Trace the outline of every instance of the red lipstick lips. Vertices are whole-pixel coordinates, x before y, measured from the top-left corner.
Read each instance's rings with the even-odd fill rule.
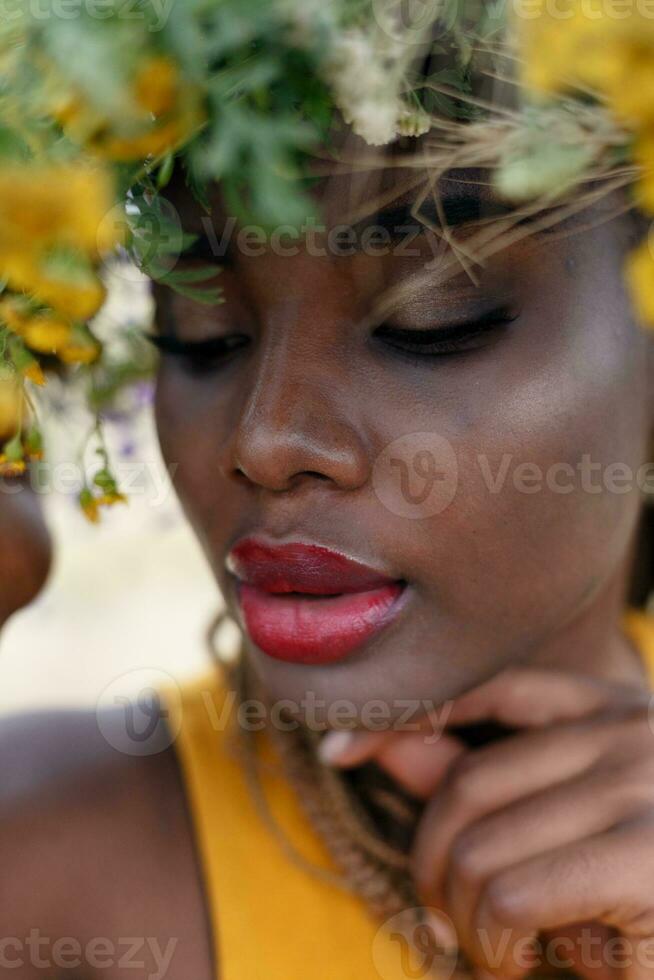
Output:
[[[269,656],[289,662],[311,664],[326,664],[343,659],[388,623],[399,610],[398,600],[404,589],[403,584],[380,574],[361,563],[321,546],[298,543],[275,545],[250,538],[242,541],[232,550],[228,559],[228,568],[239,580],[238,595],[246,628],[253,642]]]

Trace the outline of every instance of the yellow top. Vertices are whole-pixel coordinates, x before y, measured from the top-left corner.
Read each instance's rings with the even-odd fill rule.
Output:
[[[401,966],[407,950],[389,928],[381,930],[359,898],[319,878],[291,861],[280,842],[264,822],[251,794],[229,733],[236,716],[235,696],[223,688],[217,670],[183,689],[178,697],[164,695],[193,817],[205,882],[219,980],[387,980],[401,980],[425,974]],[[310,861],[326,868],[333,868],[325,848],[306,818],[292,789],[281,773],[270,743],[261,738],[262,780],[268,805],[286,838]],[[630,611],[624,624],[628,635],[643,657],[654,689],[654,620]]]

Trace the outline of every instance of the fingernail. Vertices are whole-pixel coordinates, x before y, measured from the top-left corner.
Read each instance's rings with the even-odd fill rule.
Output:
[[[457,933],[453,923],[444,913],[434,909],[427,909],[425,916],[425,924],[431,931],[435,940],[440,946],[446,955],[452,955],[458,952],[459,946]]]
[[[318,754],[321,761],[328,765],[333,765],[337,763],[345,751],[351,746],[353,738],[353,732],[345,730],[329,731],[322,739],[318,748]]]

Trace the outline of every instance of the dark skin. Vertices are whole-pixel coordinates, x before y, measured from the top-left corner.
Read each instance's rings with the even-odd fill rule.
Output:
[[[51,562],[51,546],[49,536],[41,515],[38,498],[30,491],[28,479],[2,478],[0,482],[0,540],[2,544],[0,551],[0,628],[7,622],[14,612],[26,605],[38,594],[47,579]]]
[[[111,747],[101,733],[94,711],[62,711],[3,718],[0,722],[0,841],[3,869],[0,881],[0,915],[2,922],[1,970],[29,980],[33,977],[117,978],[124,976],[153,977],[171,940],[176,942],[166,977],[212,979],[209,937],[197,861],[176,760],[162,725],[151,734],[144,758],[128,757]],[[51,543],[37,499],[25,481],[3,481],[4,492],[0,493],[0,593],[3,625],[14,613],[34,599],[44,585],[51,562]],[[27,946],[34,929],[36,938],[72,939],[84,947],[98,938],[114,944],[115,954],[101,944],[81,969],[56,969],[57,962],[73,965],[78,953],[68,944],[55,951],[52,944]],[[149,937],[160,945],[132,947],[127,937]]]
[[[495,719],[520,729],[518,736],[471,753],[452,735],[432,745],[393,733],[373,737],[363,731],[331,760],[343,766],[374,758],[413,793],[428,801],[416,843],[417,878],[424,898],[449,912],[465,952],[477,967],[489,969],[474,928],[509,925],[516,938],[562,925],[551,919],[558,902],[567,923],[583,920],[630,935],[651,934],[646,905],[654,862],[654,836],[642,832],[654,819],[654,744],[647,724],[646,683],[641,663],[619,629],[640,502],[637,493],[523,493],[510,480],[495,494],[484,485],[476,454],[485,453],[494,474],[506,453],[546,468],[561,461],[574,465],[585,452],[604,466],[619,460],[636,469],[644,459],[653,420],[650,342],[633,325],[619,275],[627,230],[618,222],[559,240],[540,238],[510,249],[489,264],[479,288],[462,278],[424,289],[393,316],[404,332],[439,327],[508,305],[511,319],[453,355],[424,357],[381,343],[367,319],[382,286],[420,269],[431,245],[424,241],[422,258],[238,256],[220,278],[228,301],[218,308],[201,308],[158,291],[160,320],[173,318],[177,338],[186,343],[238,332],[248,343],[199,377],[186,358],[163,357],[156,412],[164,455],[176,468],[177,489],[235,616],[234,586],[223,564],[238,536],[262,531],[278,538],[310,540],[345,551],[408,583],[410,599],[402,616],[355,656],[330,667],[300,667],[271,660],[250,645],[248,653],[272,695],[300,699],[309,689],[327,701],[432,697],[436,704],[455,700],[453,720]],[[84,937],[139,935],[179,939],[168,977],[211,978],[212,970],[200,877],[176,763],[169,748],[138,760],[121,757],[99,737],[94,715],[6,722],[0,847],[11,884],[0,908],[10,910],[11,935],[24,935],[37,924],[47,934]],[[406,432],[436,431],[453,445],[459,462],[459,491],[444,513],[408,521],[383,504],[371,481],[376,459],[387,445]],[[597,891],[606,874],[605,860],[614,868],[640,867],[642,874],[612,872],[616,901]],[[338,217],[342,199],[336,184],[322,196],[328,222]],[[550,886],[562,876],[550,853],[565,844],[565,896]],[[630,828],[591,849],[592,834],[621,824]],[[72,869],[77,886],[65,904],[59,897]],[[521,975],[509,954],[497,975]],[[623,792],[605,793],[608,768]],[[605,971],[579,966],[582,973],[603,978]],[[116,965],[104,977],[125,975]],[[15,786],[32,771],[27,788]]]

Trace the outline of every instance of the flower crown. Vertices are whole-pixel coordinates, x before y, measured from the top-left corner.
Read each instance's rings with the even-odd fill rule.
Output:
[[[126,253],[148,276],[202,302],[219,302],[219,290],[205,288],[210,268],[175,269],[175,259],[193,240],[173,226],[160,198],[180,158],[200,202],[210,182],[219,180],[238,215],[252,217],[265,226],[300,223],[311,209],[303,178],[313,148],[328,145],[335,115],[371,146],[428,134],[423,162],[434,178],[455,165],[488,167],[501,197],[532,210],[587,199],[614,188],[633,187],[633,206],[654,215],[654,19],[640,3],[625,15],[625,0],[514,0],[511,9],[501,0],[428,0],[409,21],[403,0],[189,0],[71,0],[66,4],[18,0],[0,25],[0,475],[18,474],[42,454],[41,393],[51,369],[72,373],[86,385],[98,440],[99,465],[87,478],[79,500],[89,519],[97,521],[100,507],[123,501],[102,438],[103,411],[118,389],[152,370],[140,337],[127,332],[118,361],[99,340],[93,320],[105,301],[107,261]],[[626,272],[640,320],[654,326],[654,259],[647,240],[627,259]]]

